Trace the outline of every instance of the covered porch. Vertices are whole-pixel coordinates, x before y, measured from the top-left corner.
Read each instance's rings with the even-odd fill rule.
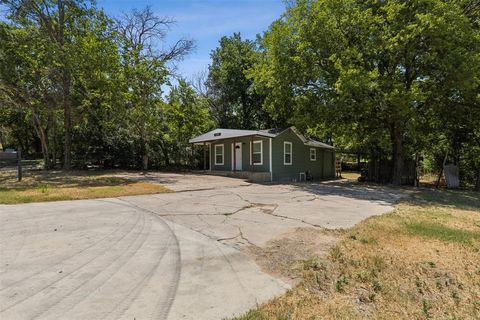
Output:
[[[242,178],[257,182],[272,181],[272,168],[271,159],[272,138],[270,134],[262,131],[221,129],[218,129],[192,139],[190,141],[194,148],[201,148],[203,153],[203,171],[217,175],[230,176]]]

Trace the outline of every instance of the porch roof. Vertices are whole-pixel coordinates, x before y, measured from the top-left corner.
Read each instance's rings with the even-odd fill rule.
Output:
[[[304,144],[308,146],[329,149],[334,149],[334,147],[330,145],[305,137],[303,134],[301,134],[294,126],[286,128],[279,128],[264,130],[250,130],[228,129],[215,129],[202,135],[193,138],[189,140],[189,143],[196,144],[211,142],[224,139],[243,137],[250,136],[261,136],[266,137],[273,138],[279,135],[290,128],[299,138]]]
[[[276,135],[264,131],[254,130],[249,130],[227,129],[216,129],[201,135],[193,138],[189,140],[189,143],[194,143],[194,144],[206,142],[210,142],[223,139],[235,138],[239,137],[254,136],[275,137]]]

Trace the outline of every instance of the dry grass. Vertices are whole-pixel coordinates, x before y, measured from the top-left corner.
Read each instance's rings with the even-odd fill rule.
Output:
[[[327,258],[313,257],[305,262],[302,272],[303,280],[301,284],[284,295],[265,304],[237,319],[439,319],[480,319],[480,198],[479,193],[455,191],[434,191],[426,190],[399,204],[393,213],[368,219],[351,229],[344,232],[339,242],[331,248]]]
[[[353,172],[345,171],[341,173],[342,177],[342,178],[353,181],[358,181],[359,176],[360,178],[360,173],[358,172]]]
[[[134,181],[114,176],[114,173],[79,171],[64,172],[60,171],[31,171],[26,174],[21,182],[17,182],[15,172],[11,171],[0,172],[0,204],[13,204],[35,202],[86,199],[100,198],[169,192],[170,190],[161,185]]]

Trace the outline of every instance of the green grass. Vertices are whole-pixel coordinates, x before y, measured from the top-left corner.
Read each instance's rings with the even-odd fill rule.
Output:
[[[438,189],[427,189],[423,190],[419,196],[413,196],[411,203],[420,206],[428,207],[435,206],[440,206],[450,208],[454,208],[466,210],[480,210],[480,192],[458,190]]]
[[[406,224],[406,231],[413,235],[416,235],[447,242],[454,242],[468,244],[472,242],[472,240],[480,239],[480,232],[474,232],[466,230],[452,228],[442,224],[423,221],[421,222],[411,222]]]
[[[245,314],[235,318],[235,320],[267,320],[268,318],[269,317],[265,316],[263,312],[256,310],[251,310],[246,313]]]

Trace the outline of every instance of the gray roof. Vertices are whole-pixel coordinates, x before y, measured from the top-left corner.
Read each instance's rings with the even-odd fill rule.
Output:
[[[248,130],[226,129],[216,129],[201,135],[193,138],[188,141],[191,143],[198,143],[216,141],[216,140],[232,138],[250,136],[256,136],[273,137],[276,135],[265,132],[257,130]]]
[[[334,149],[334,147],[325,143],[320,142],[312,139],[307,139],[309,140],[305,143],[304,144],[309,146],[316,147],[331,149]]]
[[[292,126],[292,127],[280,129],[254,130],[223,129],[216,129],[199,136],[193,138],[188,141],[191,143],[195,143],[212,142],[217,140],[249,136],[260,136],[273,138],[279,135],[287,129],[291,129],[300,139],[304,144],[310,146],[330,149],[334,149],[334,147],[330,145],[308,138],[301,134],[296,128]]]

